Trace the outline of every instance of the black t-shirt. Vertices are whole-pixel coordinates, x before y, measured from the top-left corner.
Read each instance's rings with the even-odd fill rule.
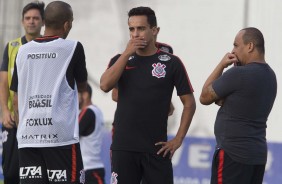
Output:
[[[215,124],[215,134],[217,142],[217,147],[224,149],[233,160],[246,164],[265,164],[267,156],[266,133],[266,122],[273,105],[277,91],[277,85],[275,73],[273,71],[267,64],[252,63],[244,66],[233,67],[227,71],[218,79],[213,84],[213,88],[219,97],[225,99],[223,106],[219,109]]]
[[[115,119],[113,141],[111,148],[113,150],[123,150],[155,153],[160,148],[153,145],[160,141],[167,141],[167,126],[168,112],[174,87],[176,87],[177,93],[179,96],[192,93],[193,91],[185,67],[179,58],[168,53],[158,50],[158,52],[151,56],[139,56],[135,54],[131,56],[117,85],[119,90],[116,114],[115,115]],[[109,66],[112,66],[116,62],[120,55],[116,55],[111,61]]]
[[[73,55],[70,63],[68,67],[66,75],[68,83],[73,90],[74,88],[75,81],[79,83],[87,80],[87,75],[85,58],[84,49],[81,43],[77,41],[77,45]],[[18,83],[17,68],[15,63],[15,67],[12,79],[11,87],[10,87],[13,91],[17,92]],[[48,42],[60,38],[56,36],[46,36],[48,37],[43,37],[35,39],[34,41],[39,42]]]
[[[156,42],[155,45],[159,50],[170,53],[171,54],[173,54],[173,48],[169,45],[164,43],[158,42]],[[113,121],[113,126],[115,122],[116,121]],[[116,87],[117,89],[117,86]],[[115,115],[114,116],[115,118]]]

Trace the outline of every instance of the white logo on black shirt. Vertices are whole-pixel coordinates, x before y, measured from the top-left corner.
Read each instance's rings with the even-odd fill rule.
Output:
[[[153,66],[152,75],[153,76],[158,77],[156,78],[160,78],[165,77],[166,73],[165,69],[166,67],[166,65],[159,63],[156,64],[155,62],[152,66]]]
[[[157,58],[159,58],[159,60],[164,61],[169,61],[171,59],[170,56],[166,55],[161,55]]]
[[[134,59],[134,56],[130,56],[128,60],[130,60]]]

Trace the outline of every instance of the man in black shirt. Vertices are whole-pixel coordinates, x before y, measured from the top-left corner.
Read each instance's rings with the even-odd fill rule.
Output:
[[[196,106],[192,87],[185,68],[183,64],[179,58],[166,52],[157,49],[155,43],[155,38],[158,32],[156,18],[154,11],[147,7],[138,7],[130,10],[128,22],[130,34],[130,39],[124,52],[112,58],[109,67],[101,77],[100,86],[103,91],[108,92],[117,86],[119,90],[113,137],[113,142],[111,146],[112,154],[112,183],[117,182],[125,184],[139,184],[142,178],[148,184],[160,183],[165,184],[169,184],[173,183],[173,176],[171,159],[175,151],[181,146],[182,142],[185,137],[193,117]],[[183,111],[179,129],[175,138],[171,140],[167,140],[167,122],[169,109],[174,86],[177,90],[177,93],[183,104]]]

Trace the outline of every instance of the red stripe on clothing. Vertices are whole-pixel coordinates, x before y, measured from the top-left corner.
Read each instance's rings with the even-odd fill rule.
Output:
[[[77,157],[76,152],[76,146],[74,143],[72,146],[72,165],[71,178],[71,182],[75,182],[77,177],[76,175],[77,171],[77,167],[76,158]]]
[[[223,182],[223,171],[224,157],[224,152],[225,151],[221,150],[219,152],[219,162],[217,174],[218,176],[218,184],[222,184]]]
[[[191,93],[195,92],[194,91],[194,90],[190,81],[190,78],[189,77],[185,66],[181,59],[177,56],[176,56],[180,61],[180,62],[182,65],[185,71],[187,80],[188,80],[188,84],[190,87]],[[173,55],[173,54],[172,53],[172,55]],[[174,54],[174,56],[175,56],[175,55]]]
[[[98,174],[97,172],[94,172],[92,173],[93,175],[96,179],[98,183],[99,184],[103,184],[103,182],[101,178]]]
[[[42,36],[44,37],[39,37],[34,40],[41,40],[54,39],[59,38],[59,36]]]
[[[86,112],[87,108],[83,108],[85,109],[82,109],[79,115],[79,124],[82,118]]]

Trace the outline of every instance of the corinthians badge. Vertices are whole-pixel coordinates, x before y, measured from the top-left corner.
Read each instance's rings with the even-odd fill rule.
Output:
[[[157,77],[158,78],[165,77],[166,74],[165,67],[166,69],[166,65],[159,63],[156,64],[155,62],[152,66],[153,66],[152,75],[153,76]]]

